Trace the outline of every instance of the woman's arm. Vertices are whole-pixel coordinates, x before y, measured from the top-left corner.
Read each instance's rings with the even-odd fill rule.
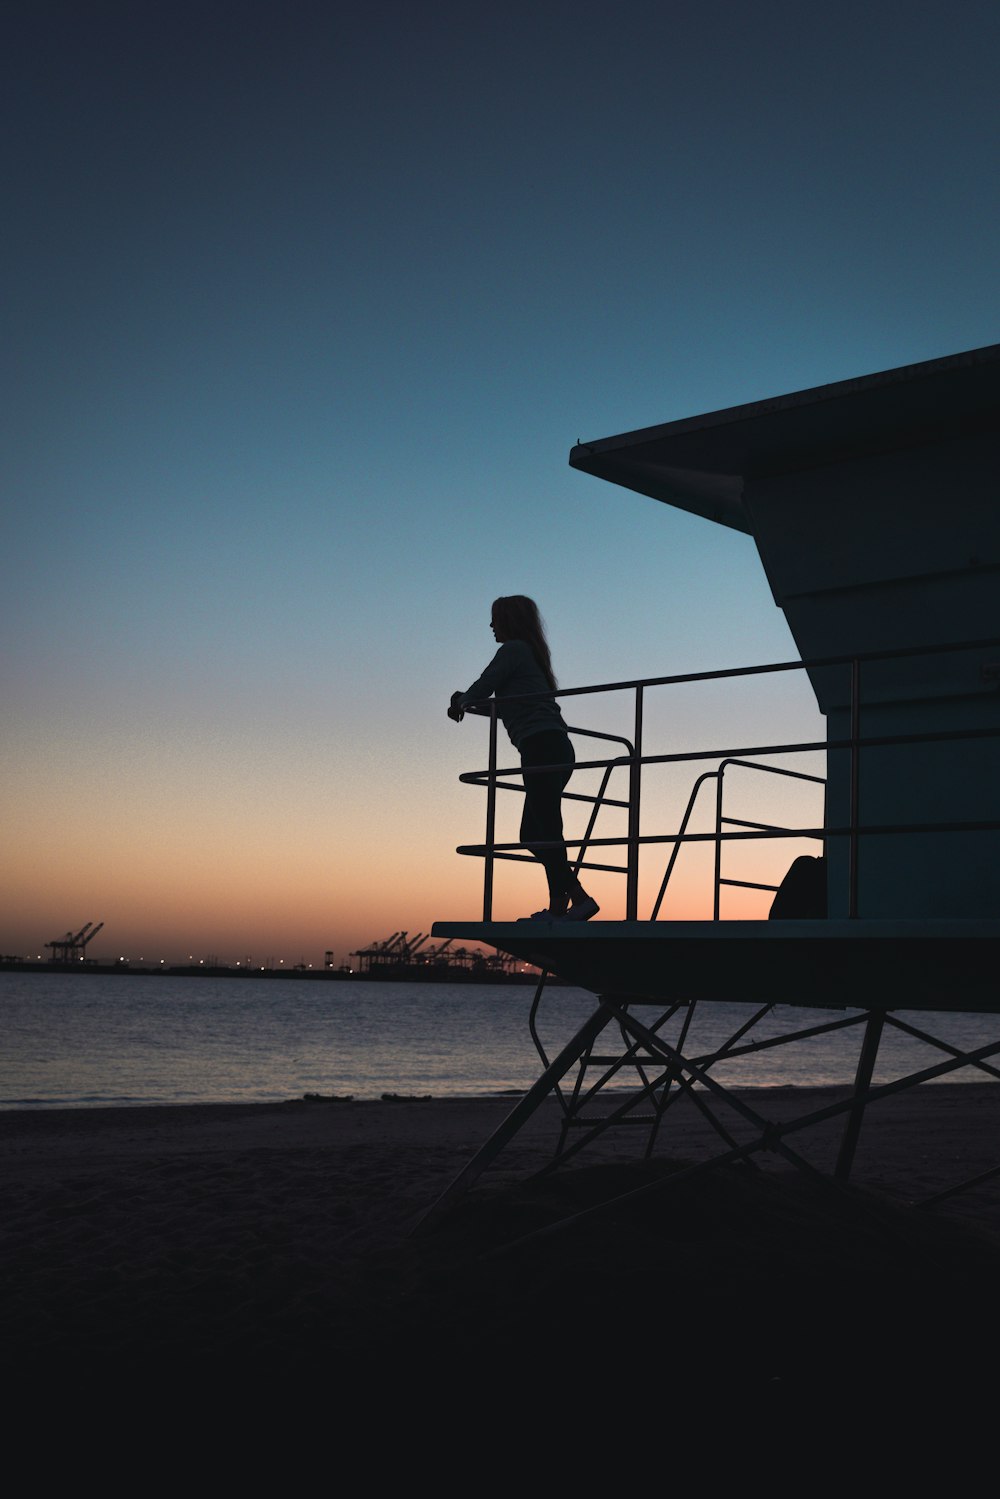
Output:
[[[462,708],[468,703],[487,699],[494,694],[513,673],[517,657],[517,642],[504,642],[482,674],[465,693],[457,694],[463,699]]]
[[[516,642],[504,642],[482,674],[465,693],[458,691],[453,693],[448,711],[448,717],[459,723],[464,715],[464,708],[470,702],[478,702],[492,696],[514,670],[517,650],[511,651]]]

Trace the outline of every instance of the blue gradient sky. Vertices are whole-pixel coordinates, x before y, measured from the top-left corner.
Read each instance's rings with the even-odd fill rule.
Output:
[[[31,3],[4,8],[1,85],[8,115],[3,580],[5,631],[2,951],[26,952],[90,918],[108,923],[98,952],[339,957],[371,937],[478,912],[477,870],[452,849],[480,836],[482,798],[455,777],[483,760],[481,725],[448,723],[443,705],[492,655],[488,604],[497,593],[528,592],[541,602],[563,685],[786,658],[795,652],[750,540],[568,470],[572,443],[996,341],[1000,12],[994,3],[512,3],[489,13],[465,3],[107,3]],[[817,727],[804,681],[770,704],[767,728]],[[540,903],[541,879],[515,869],[499,892],[498,915]],[[705,722],[662,719],[676,744],[723,725],[718,704]]]

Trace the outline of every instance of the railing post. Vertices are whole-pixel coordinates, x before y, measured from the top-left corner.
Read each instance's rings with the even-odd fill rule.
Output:
[[[486,833],[485,837],[486,849],[484,877],[483,921],[487,923],[492,921],[492,899],[493,895],[496,793],[497,759],[497,707],[495,698],[491,698],[489,703],[490,713],[489,750],[489,773],[487,791]]]
[[[643,686],[637,686],[636,691],[633,754],[630,770],[629,795],[627,879],[626,902],[626,920],[635,922],[638,918],[638,890],[641,774],[643,700]]]
[[[715,862],[713,910],[713,921],[719,921],[721,912],[721,872],[722,850],[722,818],[724,765],[720,765],[717,775]]]
[[[860,770],[860,660],[855,657],[851,664],[850,797],[849,872],[849,918],[858,918],[859,860],[858,828],[860,799],[859,792]]]

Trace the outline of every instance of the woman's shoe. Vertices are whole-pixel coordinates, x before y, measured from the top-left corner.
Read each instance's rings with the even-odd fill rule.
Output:
[[[580,922],[589,920],[599,912],[600,908],[596,901],[590,896],[585,896],[570,905],[562,920]]]
[[[567,919],[567,913],[557,915],[547,908],[531,914],[532,915],[516,919],[520,922],[539,921],[561,921]]]

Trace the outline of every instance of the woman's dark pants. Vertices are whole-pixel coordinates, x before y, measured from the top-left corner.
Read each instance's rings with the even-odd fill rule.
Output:
[[[558,841],[561,846],[555,849],[532,851],[546,871],[551,907],[559,908],[566,904],[573,880],[563,839],[561,795],[572,773],[575,757],[569,736],[563,730],[547,730],[531,735],[522,742],[520,749],[522,769],[535,771],[524,776],[525,800],[520,832],[520,842]]]

